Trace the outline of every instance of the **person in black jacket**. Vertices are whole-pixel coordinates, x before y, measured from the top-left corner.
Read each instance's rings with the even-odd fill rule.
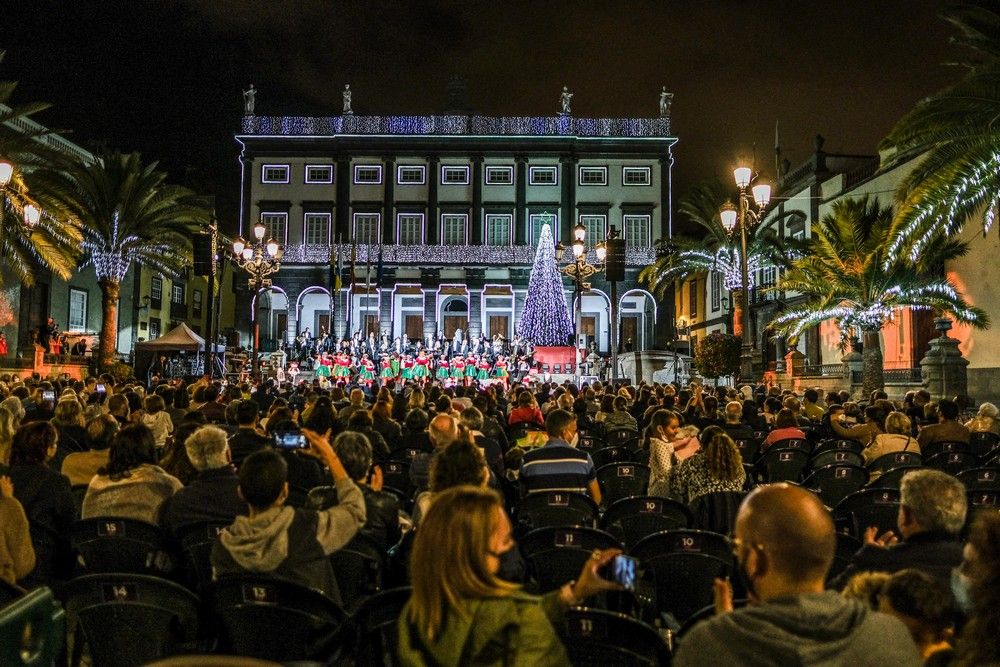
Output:
[[[901,498],[898,520],[899,538],[891,532],[878,537],[874,526],[866,531],[864,547],[855,554],[845,571],[834,580],[833,586],[840,589],[858,572],[871,571],[892,573],[908,568],[920,569],[950,586],[951,571],[961,563],[963,558],[963,545],[958,536],[965,522],[967,503],[965,486],[952,476],[938,470],[924,469],[909,473],[903,477],[900,488]]]
[[[398,501],[394,495],[382,491],[382,472],[380,467],[372,464],[372,449],[366,436],[360,433],[349,431],[338,435],[332,444],[347,473],[363,492],[366,509],[366,520],[357,535],[380,547],[383,557],[387,554],[389,548],[398,543],[401,537]]]
[[[239,483],[236,469],[232,464],[225,431],[215,426],[208,425],[200,427],[183,442],[189,460],[197,472],[193,479],[166,501],[161,511],[163,527],[175,537],[186,528],[196,524],[210,522],[230,525],[237,515],[247,515],[247,503],[239,497],[237,490]]]
[[[14,496],[21,503],[29,522],[30,533],[36,556],[36,569],[19,583],[26,588],[52,584],[68,578],[71,572],[72,560],[69,538],[76,511],[68,478],[46,465],[57,452],[58,434],[54,426],[47,422],[29,422],[16,431],[12,444],[9,477],[14,486]]]
[[[259,405],[252,399],[240,401],[236,411],[237,431],[229,440],[229,446],[232,462],[238,467],[247,456],[270,445],[272,441],[256,431],[259,414]]]

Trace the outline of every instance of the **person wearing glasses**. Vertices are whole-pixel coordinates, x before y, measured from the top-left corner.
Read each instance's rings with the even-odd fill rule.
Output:
[[[733,546],[737,567],[748,591],[749,605],[733,611],[732,590],[728,580],[715,580],[716,615],[692,628],[684,637],[672,663],[677,667],[734,665],[919,665],[923,663],[906,627],[898,619],[872,611],[862,602],[842,598],[837,592],[825,590],[825,580],[833,559],[836,541],[833,519],[817,496],[800,487],[784,483],[761,487],[750,493],[738,511]]]

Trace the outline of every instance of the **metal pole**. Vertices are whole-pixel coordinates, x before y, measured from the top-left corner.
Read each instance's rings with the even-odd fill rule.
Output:
[[[752,373],[752,348],[750,326],[750,301],[748,267],[746,222],[748,202],[745,192],[740,191],[739,222],[741,233],[741,283],[744,303],[742,315],[742,350],[741,381],[747,381]]]
[[[261,280],[255,277],[253,290],[254,290],[251,327],[252,347],[252,354],[251,377],[252,381],[256,382],[259,376],[259,364],[258,355],[259,337],[258,322],[259,296],[261,285]]]
[[[208,288],[207,337],[209,345],[207,361],[209,368],[210,377],[214,378],[216,351],[215,345],[216,333],[214,329],[215,321],[216,260],[217,246],[217,223],[214,217],[209,227],[211,234],[210,248],[211,252],[211,264],[208,279]]]
[[[611,316],[610,331],[611,359],[612,367],[612,387],[618,382],[618,353],[617,348],[618,342],[618,320],[617,313],[618,309],[617,288],[617,281],[612,281],[610,285],[611,295],[611,299],[610,318]]]
[[[579,343],[580,332],[582,313],[582,296],[583,294],[581,277],[582,273],[582,263],[578,258],[577,263],[576,286],[576,309],[574,327],[574,357],[575,363],[574,374],[578,383],[580,380],[580,373],[581,363]]]

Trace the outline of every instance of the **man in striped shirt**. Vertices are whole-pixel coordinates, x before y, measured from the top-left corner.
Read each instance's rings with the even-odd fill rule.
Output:
[[[560,408],[549,412],[545,420],[548,440],[545,445],[524,454],[520,475],[521,483],[528,494],[545,491],[559,491],[581,493],[589,496],[599,505],[601,501],[601,493],[596,477],[594,465],[588,453],[576,449],[577,433],[576,417],[570,412]]]

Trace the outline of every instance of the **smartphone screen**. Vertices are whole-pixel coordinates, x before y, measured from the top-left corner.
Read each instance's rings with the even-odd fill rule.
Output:
[[[638,561],[633,557],[622,555],[616,555],[607,566],[606,576],[609,580],[622,586],[625,590],[634,591],[636,586],[637,579]]]
[[[42,392],[42,400],[54,402],[56,398],[55,391],[51,390],[46,390]]]
[[[288,431],[286,432],[279,432],[274,434],[274,443],[275,447],[285,449],[307,449],[309,446],[307,441],[305,435],[298,431]]]
[[[106,393],[106,386],[103,384],[98,383],[100,384],[96,384],[96,388],[95,389],[96,393]]]

